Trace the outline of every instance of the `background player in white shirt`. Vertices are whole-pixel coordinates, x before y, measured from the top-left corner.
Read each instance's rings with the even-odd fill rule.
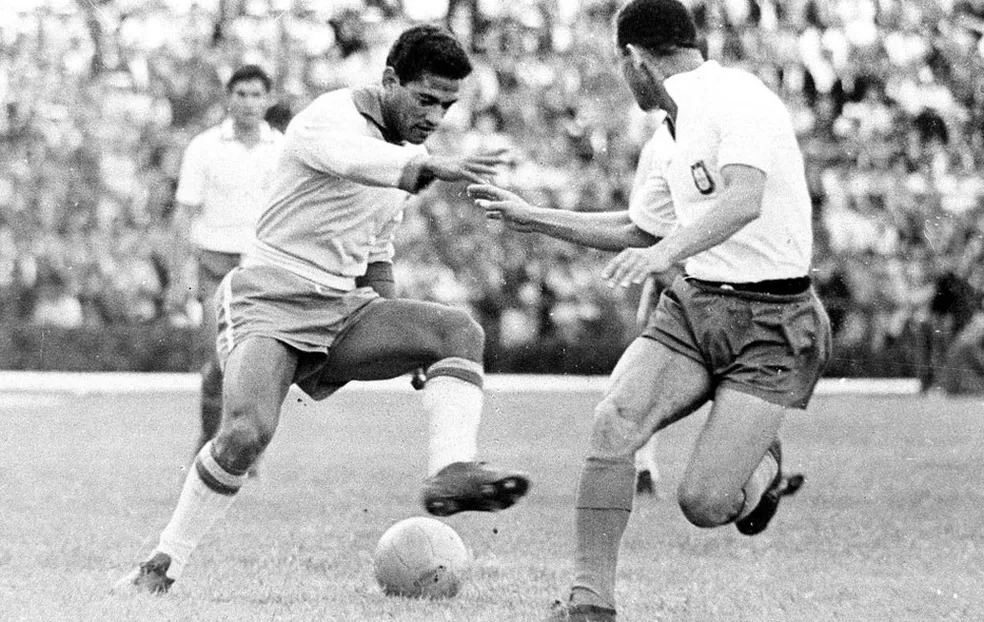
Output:
[[[222,123],[195,136],[186,148],[182,162],[175,199],[177,204],[173,226],[176,238],[175,248],[184,254],[189,240],[197,259],[198,299],[203,306],[202,323],[209,344],[215,340],[216,324],[213,301],[216,290],[223,277],[240,263],[242,256],[252,244],[256,221],[265,205],[283,144],[283,135],[263,121],[269,102],[271,79],[263,69],[255,65],[245,65],[235,71],[226,83],[228,115]],[[222,373],[213,347],[208,349],[212,354],[202,369],[200,413],[202,426],[195,453],[217,433],[222,414]],[[179,278],[171,288],[180,296],[185,296],[186,285]]]
[[[630,0],[615,16],[615,41],[624,77],[643,111],[665,110],[675,145],[665,173],[665,186],[678,226],[653,245],[634,245],[619,253],[602,272],[612,285],[629,286],[683,262],[685,270],[661,296],[642,336],[631,343],[614,370],[607,393],[596,408],[589,449],[578,487],[575,517],[575,569],[568,600],[556,603],[548,621],[598,622],[615,621],[615,582],[620,543],[632,509],[634,472],[633,454],[658,430],[691,414],[710,400],[713,404],[695,444],[678,491],[678,503],[689,521],[699,527],[715,527],[734,522],[741,534],[754,535],[765,529],[778,508],[783,482],[778,434],[785,414],[806,407],[830,354],[829,319],[809,283],[812,244],[811,206],[801,155],[786,107],[753,75],[702,60],[693,18],[679,0]],[[530,206],[514,195],[483,186],[472,190],[488,213],[532,227]]]
[[[463,511],[496,511],[509,507],[527,492],[528,480],[522,474],[494,469],[476,460],[478,427],[483,401],[483,330],[467,312],[436,303],[384,297],[357,282],[374,266],[377,280],[392,274],[393,232],[402,218],[406,198],[435,180],[480,182],[497,172],[503,155],[440,156],[429,154],[422,145],[457,100],[463,80],[472,70],[461,44],[445,29],[420,25],[403,32],[389,52],[380,87],[343,89],[322,95],[291,120],[271,197],[257,225],[257,240],[243,264],[226,276],[220,287],[218,350],[225,369],[223,422],[216,437],[204,445],[188,475],[175,510],[150,557],[120,582],[118,587],[154,593],[167,592],[210,526],[227,511],[254,461],[268,445],[279,424],[281,405],[292,382],[317,400],[326,397],[350,380],[390,379],[421,367],[427,370],[422,402],[429,419],[428,474],[421,499],[428,513],[444,516]]]

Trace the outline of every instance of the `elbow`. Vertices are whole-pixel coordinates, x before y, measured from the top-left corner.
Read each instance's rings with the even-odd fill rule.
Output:
[[[744,227],[760,217],[762,213],[762,204],[761,197],[758,197],[757,200],[751,200],[740,202],[740,207],[736,212],[736,220],[739,227]]]
[[[761,214],[761,210],[750,210],[741,213],[739,220],[739,226],[742,227],[746,226],[754,221],[759,218]]]

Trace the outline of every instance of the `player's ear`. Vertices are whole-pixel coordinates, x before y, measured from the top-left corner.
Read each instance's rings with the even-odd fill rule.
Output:
[[[387,88],[400,85],[400,80],[392,66],[387,66],[383,72],[382,81],[382,85]]]

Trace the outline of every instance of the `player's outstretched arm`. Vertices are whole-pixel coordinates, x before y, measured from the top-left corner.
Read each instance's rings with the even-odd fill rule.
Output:
[[[484,209],[488,218],[502,221],[511,229],[523,232],[535,232],[566,241],[603,250],[618,251],[630,247],[651,246],[659,240],[634,224],[630,218],[628,211],[587,213],[537,207],[531,204],[514,192],[486,183],[469,186],[468,192],[479,208]]]
[[[665,272],[674,265],[694,255],[716,246],[729,238],[760,215],[763,192],[766,177],[765,173],[749,166],[739,165],[727,165],[722,170],[725,188],[718,200],[716,209],[709,210],[691,224],[676,231],[649,248],[633,248],[624,250],[611,260],[601,274],[612,286],[619,285],[624,287],[643,283],[649,274]]]

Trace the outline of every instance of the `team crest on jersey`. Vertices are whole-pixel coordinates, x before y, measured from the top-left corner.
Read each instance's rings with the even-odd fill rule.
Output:
[[[715,184],[706,167],[702,159],[691,165],[691,171],[693,180],[696,187],[701,194],[707,195],[713,193],[715,189]]]

